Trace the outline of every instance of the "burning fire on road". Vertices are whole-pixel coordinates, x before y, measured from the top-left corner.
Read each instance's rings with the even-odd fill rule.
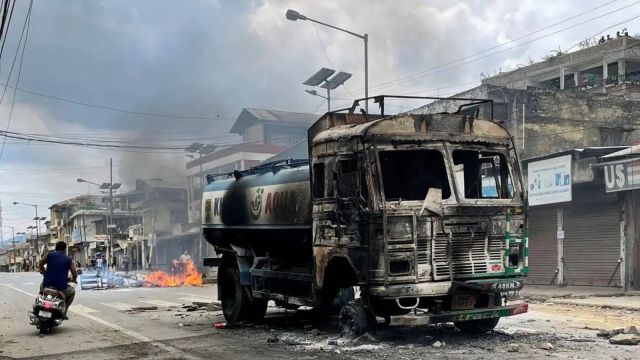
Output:
[[[175,259],[172,262],[172,273],[168,273],[164,271],[153,271],[144,278],[145,287],[168,287],[191,286],[201,286],[203,282],[202,279],[202,275],[197,269],[192,259],[182,263]]]

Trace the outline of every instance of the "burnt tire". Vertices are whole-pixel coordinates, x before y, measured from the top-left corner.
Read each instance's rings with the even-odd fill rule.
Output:
[[[485,333],[491,331],[496,327],[498,323],[500,317],[486,319],[465,321],[458,322],[454,322],[455,326],[461,331],[467,333],[474,334],[478,334]]]
[[[342,335],[355,338],[364,334],[369,330],[368,317],[367,310],[362,301],[358,299],[359,300],[352,300],[342,306],[339,315],[339,323],[342,331]]]
[[[228,324],[234,324],[244,320],[248,300],[244,289],[240,282],[239,273],[238,269],[234,266],[228,266],[221,269],[219,276],[219,293],[223,315]]]

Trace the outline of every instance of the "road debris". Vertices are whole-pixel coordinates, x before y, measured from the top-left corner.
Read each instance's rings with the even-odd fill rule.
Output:
[[[517,344],[509,344],[508,348],[507,349],[508,352],[519,352],[520,350],[520,346]]]
[[[444,347],[446,344],[445,343],[440,341],[437,341],[432,344],[432,347],[439,348]]]
[[[609,341],[611,344],[620,345],[636,345],[640,344],[640,337],[636,334],[619,334],[610,338]]]
[[[551,343],[547,342],[540,344],[539,348],[545,350],[549,350],[549,351],[554,349],[553,345]]]
[[[153,311],[158,310],[158,307],[156,306],[135,306],[128,309],[131,311]]]

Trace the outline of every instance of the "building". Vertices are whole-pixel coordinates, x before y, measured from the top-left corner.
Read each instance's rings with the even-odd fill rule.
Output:
[[[483,104],[477,108],[480,116],[502,122],[514,136],[521,158],[531,158],[570,149],[587,147],[632,145],[640,140],[640,135],[636,130],[639,124],[637,120],[640,115],[640,47],[640,39],[624,36],[614,40],[556,57],[511,71],[484,78],[480,86],[458,93],[452,97],[493,99],[493,104]],[[436,101],[413,111],[419,113],[456,112],[461,102],[451,101]]]
[[[610,41],[569,53],[559,53],[545,61],[518,68],[511,71],[488,77],[482,80],[482,85],[492,85],[514,89],[526,89],[531,87],[542,89],[568,89],[579,88],[585,90],[592,89],[601,93],[613,92],[617,95],[630,94],[637,99],[639,94],[636,87],[629,87],[624,85],[635,85],[640,79],[640,39],[629,36],[621,36]]]
[[[140,214],[141,223],[131,224],[126,228],[126,236],[129,240],[118,245],[126,251],[132,263],[134,258],[141,263],[142,268],[148,268],[149,264],[155,267],[166,267],[186,249],[184,245],[175,241],[174,237],[183,235],[187,229],[187,188],[183,185],[168,183],[161,179],[136,180],[135,190],[119,195],[120,206]]]
[[[110,216],[110,200],[108,195],[82,195],[53,204],[50,208],[49,239],[47,243],[49,251],[53,250],[56,242],[65,241],[68,246],[68,254],[76,261],[85,266],[99,252],[106,256],[109,239],[113,237],[115,250],[119,249],[117,239],[128,239],[128,229],[131,225],[140,223],[141,217],[139,213],[122,207],[118,197],[114,198],[113,219],[109,222],[116,227],[107,228],[107,222]]]

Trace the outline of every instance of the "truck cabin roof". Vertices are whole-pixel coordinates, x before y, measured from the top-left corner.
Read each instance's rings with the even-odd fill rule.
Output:
[[[309,128],[308,137],[312,148],[324,143],[349,141],[354,138],[359,138],[366,141],[375,138],[380,142],[391,141],[425,141],[442,140],[454,142],[477,142],[509,145],[511,137],[505,128],[493,121],[493,101],[489,99],[478,99],[427,97],[380,95],[373,97],[355,100],[352,106],[348,108],[326,113]],[[454,113],[424,114],[408,114],[388,115],[384,114],[385,102],[389,99],[425,99],[452,102],[459,109]],[[360,106],[360,102],[372,100],[380,106],[380,114],[355,113],[356,108]],[[490,112],[490,119],[479,119],[478,115],[482,105]]]
[[[355,138],[370,140],[374,138],[381,142],[387,141],[402,140],[412,141],[421,140],[444,140],[454,142],[472,142],[501,144],[508,145],[511,141],[510,133],[501,125],[492,121],[481,119],[477,119],[472,116],[456,114],[406,114],[384,117],[377,115],[345,114],[340,113],[327,113],[309,129],[309,138],[313,147],[328,142],[349,140]]]

